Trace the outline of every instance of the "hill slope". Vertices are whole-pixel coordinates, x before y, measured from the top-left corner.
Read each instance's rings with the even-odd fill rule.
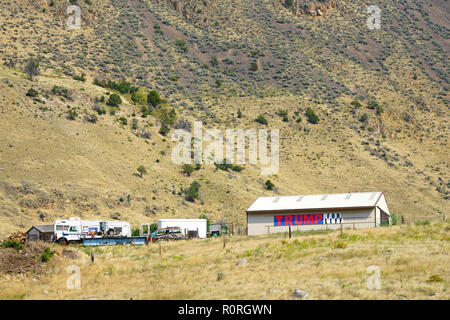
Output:
[[[179,1],[101,0],[90,5],[82,0],[82,29],[71,31],[65,29],[65,10],[69,1],[16,1],[0,3],[0,58],[7,64],[0,69],[0,110],[3,122],[0,128],[0,234],[5,235],[15,229],[64,216],[103,217],[126,219],[135,224],[164,217],[197,217],[204,212],[213,219],[234,220],[242,229],[245,225],[245,210],[259,195],[341,192],[383,190],[392,211],[409,219],[437,219],[447,211],[449,179],[448,158],[448,17],[448,3],[444,1],[424,1],[382,2],[382,30],[369,30],[365,27],[367,2],[361,1],[340,1],[322,16],[313,16],[296,11],[281,1],[187,1],[182,7]],[[261,176],[259,167],[246,164],[242,172],[217,171],[213,165],[204,165],[189,178],[170,159],[175,142],[160,133],[162,110],[156,109],[144,118],[139,103],[133,103],[129,94],[122,95],[121,109],[107,107],[99,98],[113,91],[92,84],[93,78],[118,81],[123,78],[140,87],[145,94],[151,89],[157,89],[167,101],[166,108],[175,110],[178,120],[202,120],[205,128],[231,129],[235,128],[280,129],[280,169],[276,177]],[[30,54],[41,57],[41,75],[32,83],[21,72]],[[182,190],[195,180],[201,182],[200,199],[193,203],[185,201]],[[304,113],[310,106],[321,120],[316,124],[309,123]],[[143,164],[149,172],[142,178],[135,176],[136,168]],[[264,190],[264,183],[269,177],[276,185],[275,191]],[[253,121],[261,114],[268,120],[268,127]],[[75,81],[71,76],[86,73],[87,82]],[[37,99],[25,95],[31,87],[39,92]],[[68,110],[77,110],[73,121],[68,118]],[[106,114],[96,114],[97,107],[105,108]],[[95,123],[88,121],[93,113],[99,119]],[[137,128],[133,128],[133,119],[137,120]],[[236,116],[239,108],[243,117]]]

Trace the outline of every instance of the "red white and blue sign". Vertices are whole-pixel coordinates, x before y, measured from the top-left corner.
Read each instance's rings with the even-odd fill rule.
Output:
[[[292,225],[290,226],[301,225],[312,225],[333,224],[337,224],[342,223],[342,218],[340,213],[315,213],[311,214],[302,214],[280,215],[274,215],[274,226],[287,226]]]

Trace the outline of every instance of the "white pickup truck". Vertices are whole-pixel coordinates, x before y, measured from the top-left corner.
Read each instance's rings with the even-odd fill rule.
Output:
[[[81,242],[87,238],[114,237],[131,237],[131,228],[129,222],[117,221],[84,220],[78,218],[72,218],[64,220],[56,220],[54,223],[54,240],[62,245],[66,245],[72,242]]]

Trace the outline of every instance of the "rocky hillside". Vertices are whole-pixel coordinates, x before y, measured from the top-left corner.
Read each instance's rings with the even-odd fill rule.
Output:
[[[62,216],[103,217],[129,220],[134,224],[163,217],[197,217],[203,213],[215,220],[233,220],[243,228],[245,224],[245,210],[257,196],[265,194],[292,194],[383,190],[393,211],[410,219],[439,219],[448,207],[449,169],[448,120],[448,64],[449,38],[448,1],[407,0],[399,2],[381,1],[382,21],[380,30],[369,30],[366,25],[368,1],[240,1],[112,0],[90,1],[42,0],[38,1],[16,0],[0,2],[0,110],[3,122],[0,131],[0,234]],[[280,170],[276,176],[262,176],[259,166],[245,164],[240,172],[205,164],[188,174],[170,159],[175,144],[170,137],[176,128],[191,129],[193,120],[201,120],[204,127],[224,130],[232,128],[280,129]],[[81,7],[81,30],[66,30],[67,7],[72,1]],[[23,71],[31,56],[40,59],[40,75],[32,82]],[[186,192],[194,180],[200,182],[199,196],[192,202],[186,200]],[[152,90],[159,92],[163,101],[152,106],[146,95]],[[121,96],[121,103],[113,106],[109,101],[113,93]],[[264,187],[268,178],[276,185],[273,191]],[[139,166],[146,167],[146,175],[136,171]]]

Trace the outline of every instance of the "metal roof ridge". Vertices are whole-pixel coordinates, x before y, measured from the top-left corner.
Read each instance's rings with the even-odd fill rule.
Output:
[[[299,198],[297,197],[315,196],[334,195],[344,195],[353,194],[351,195],[360,194],[368,194],[377,193],[375,194],[384,193],[381,191],[369,191],[365,192],[354,192],[336,193],[332,193],[312,194],[302,194],[296,195],[276,196],[261,196],[256,199],[264,198],[268,199],[271,198],[275,198],[279,197],[282,198],[293,197]]]

